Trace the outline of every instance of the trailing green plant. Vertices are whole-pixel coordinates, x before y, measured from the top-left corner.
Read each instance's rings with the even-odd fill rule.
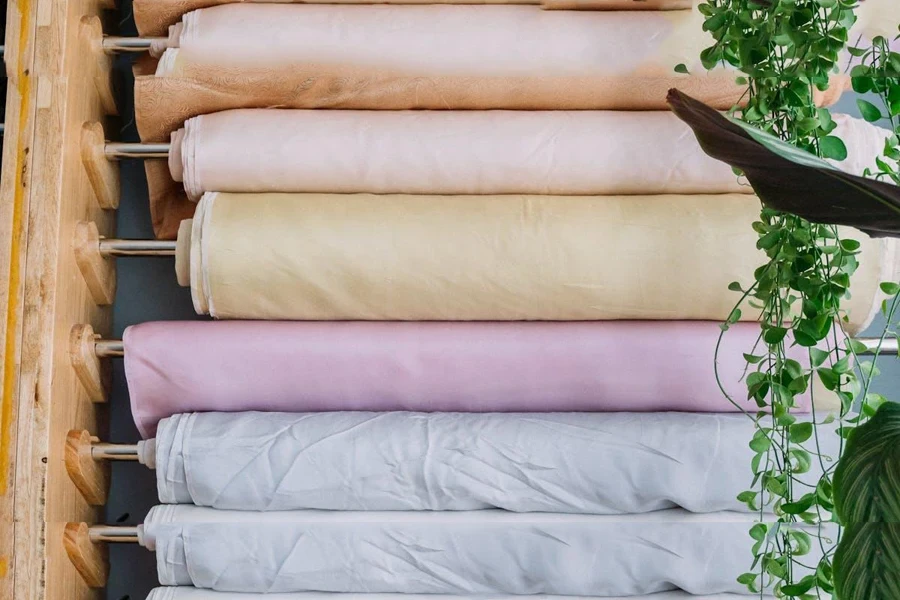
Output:
[[[860,570],[858,561],[847,560],[851,550],[894,550],[890,545],[870,543],[882,529],[852,525],[834,565],[832,561],[840,533],[830,537],[824,526],[841,518],[833,513],[846,485],[847,462],[842,446],[837,456],[826,456],[821,449],[821,436],[839,434],[842,438],[865,439],[853,429],[877,413],[887,399],[869,389],[878,371],[874,361],[859,361],[858,356],[867,348],[846,336],[843,303],[848,299],[851,280],[859,265],[860,242],[845,237],[835,225],[811,222],[796,215],[765,206],[753,226],[767,261],[755,271],[752,284],[746,288],[735,282],[729,287],[741,297],[723,328],[722,336],[748,310],[758,311],[761,328],[757,346],[747,351],[747,393],[760,410],[751,416],[758,426],[753,440],[752,485],[738,497],[761,517],[749,532],[754,541],[752,568],[738,579],[753,592],[774,594],[778,598],[806,599],[831,597],[838,581],[840,600],[887,599],[900,595],[876,595],[889,589],[868,587],[846,572],[835,574],[835,567]],[[740,120],[818,157],[840,161],[847,157],[847,145],[835,134],[836,124],[828,109],[815,106],[816,92],[827,89],[831,78],[838,75],[842,51],[850,52],[856,63],[850,73],[855,91],[875,94],[879,104],[860,99],[859,107],[866,121],[889,120],[890,128],[882,154],[866,175],[900,184],[900,127],[900,54],[890,52],[888,39],[878,35],[867,45],[846,51],[859,0],[708,0],[698,7],[715,42],[700,55],[707,70],[724,64],[740,72],[737,83],[748,86],[743,100],[731,113]],[[812,422],[797,420],[798,396],[813,393],[813,377],[841,399],[841,413],[822,418],[813,411]],[[882,307],[887,323],[874,354],[876,361],[898,315],[898,283],[886,282],[880,287],[890,297]],[[816,486],[807,487],[799,478],[815,465],[824,473]],[[808,364],[798,361],[787,350],[794,345],[806,348]],[[806,561],[815,544],[822,559],[812,565]]]

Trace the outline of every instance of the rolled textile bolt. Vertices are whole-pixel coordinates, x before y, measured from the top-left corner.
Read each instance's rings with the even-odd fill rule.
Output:
[[[379,512],[305,511],[257,512],[220,510],[183,505],[153,507],[136,533],[140,544],[156,553],[158,579],[162,585],[186,585],[231,592],[350,592],[465,594],[558,594],[584,596],[640,596],[659,591],[683,590],[695,594],[743,593],[745,588],[735,580],[745,569],[752,542],[745,533],[759,515],[722,512],[702,516],[675,509],[639,515],[573,515],[538,513],[512,513],[496,510],[422,512],[392,511]],[[811,564],[816,564],[818,549],[812,549]]]
[[[222,592],[188,586],[155,587],[145,600],[333,600],[334,594],[308,592],[251,594]],[[722,594],[698,596],[679,591],[660,592],[645,596],[580,598],[579,600],[741,600],[742,596],[730,594]],[[470,596],[400,594],[343,594],[340,600],[471,600]],[[541,595],[539,600],[572,600],[572,597]],[[491,600],[522,600],[521,596],[491,596]]]

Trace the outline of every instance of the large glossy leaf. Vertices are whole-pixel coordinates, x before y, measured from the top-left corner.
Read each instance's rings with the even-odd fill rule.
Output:
[[[845,528],[833,562],[834,579],[836,595],[839,600],[889,600],[900,599],[900,523],[855,523]]]
[[[843,172],[815,156],[788,144],[772,136],[726,116],[677,90],[670,90],[667,101],[675,114],[690,126],[704,151],[709,155],[742,171],[763,203],[771,208],[795,214],[814,222],[857,227],[872,236],[900,236],[900,186]]]
[[[845,450],[838,463],[833,479],[835,512],[841,522],[847,525],[868,522],[881,522],[900,523],[900,404],[889,402],[882,405],[871,419],[850,433]],[[896,572],[900,580],[900,571]]]

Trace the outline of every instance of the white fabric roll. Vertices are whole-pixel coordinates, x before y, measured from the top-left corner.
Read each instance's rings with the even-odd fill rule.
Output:
[[[550,512],[596,514],[639,513],[678,507],[694,512],[739,511],[747,510],[735,497],[750,484],[749,463],[754,453],[747,447],[755,431],[751,420],[742,414],[638,413],[483,414],[460,413],[342,412],[298,414],[294,413],[186,413],[162,420],[157,431],[155,464],[160,501],[242,510],[471,510],[498,508],[519,512]],[[838,437],[822,435],[823,453],[836,457]],[[814,484],[821,474],[815,469],[799,478]]]
[[[159,587],[152,590],[145,600],[473,600],[467,596],[404,594],[343,594],[304,592],[277,594],[254,594],[221,592],[191,587],[184,586],[180,587]],[[687,594],[683,592],[663,592],[656,594],[641,596],[632,596],[627,598],[563,596],[537,595],[528,596],[528,600],[739,600],[741,596],[730,594],[722,594],[698,596]],[[499,595],[479,596],[477,600],[522,600],[521,596]]]
[[[752,193],[752,188],[733,174],[729,166],[705,155],[688,127],[670,112],[570,111],[329,111],[244,109],[199,116],[187,121],[184,129],[173,133],[169,167],[175,181],[183,181],[189,196],[196,201],[205,192],[283,192],[449,194],[533,194],[596,195]],[[847,142],[848,160],[836,164],[848,172],[861,175],[865,167],[872,167],[890,132],[858,119],[836,115],[836,134]]]
[[[141,529],[141,544],[156,551],[159,582],[164,585],[186,585],[232,592],[285,592],[308,591],[366,593],[503,594],[547,594],[601,596],[630,596],[680,590],[695,594],[746,593],[736,578],[750,567],[753,541],[747,533],[755,516],[736,512],[696,515],[677,509],[629,516],[593,516],[510,512],[494,510],[458,512],[354,512],[308,511],[255,513],[184,506],[154,506]]]

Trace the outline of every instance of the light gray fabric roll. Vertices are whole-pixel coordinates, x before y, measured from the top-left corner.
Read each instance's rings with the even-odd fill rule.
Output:
[[[499,508],[519,512],[554,512],[600,514],[638,513],[677,507],[697,512],[747,509],[735,497],[750,485],[752,422],[744,415],[670,413],[569,413],[545,414],[391,413],[344,412],[340,413],[203,413],[176,415],[159,423],[156,444],[157,484],[162,503],[190,503],[224,509],[253,510],[468,510]],[[837,451],[838,436],[822,436]],[[811,472],[805,478],[814,483],[820,475]]]
[[[182,587],[160,587],[152,590],[145,600],[473,600],[470,596],[400,594],[342,594],[305,592],[278,594],[257,594],[221,592],[184,586]],[[526,600],[739,600],[741,596],[730,594],[723,594],[700,596],[689,595],[683,592],[664,592],[656,594],[626,598],[532,595]],[[501,595],[491,595],[487,596],[479,596],[476,600],[522,600],[519,596]]]
[[[164,585],[189,585],[221,591],[254,592],[322,591],[326,592],[452,594],[546,594],[600,596],[631,596],[678,589],[696,594],[741,593],[746,591],[735,579],[750,567],[752,539],[747,535],[754,516],[737,513],[692,514],[678,509],[629,516],[593,516],[533,513],[525,514],[494,510],[458,512],[361,512],[301,511],[261,513],[219,510],[190,506],[156,506],[141,528],[141,543],[156,551],[159,582]]]

